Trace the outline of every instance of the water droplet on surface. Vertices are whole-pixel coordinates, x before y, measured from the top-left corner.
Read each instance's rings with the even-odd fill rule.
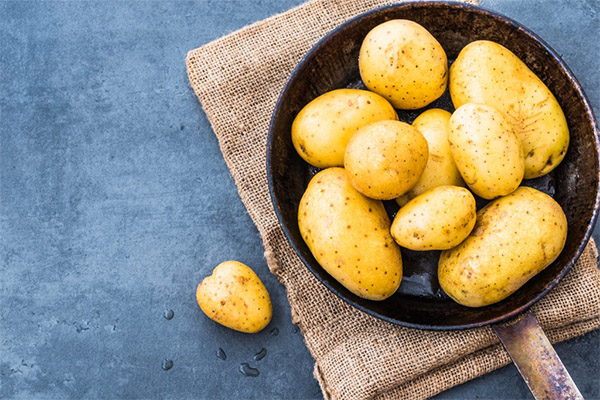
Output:
[[[253,358],[255,361],[259,361],[263,359],[267,354],[267,350],[264,348],[262,348],[259,352],[255,354]]]
[[[161,365],[161,368],[166,371],[170,370],[173,366],[173,361],[169,359],[164,359]]]
[[[239,368],[239,371],[246,377],[257,377],[259,374],[259,370],[250,366],[248,363],[242,363]]]
[[[226,354],[222,348],[219,348],[216,352],[216,357],[222,360],[226,360],[227,359],[227,355]]]
[[[173,319],[174,315],[174,311],[171,309],[167,310],[166,310],[163,315],[165,319],[169,320]]]
[[[279,330],[278,328],[274,328],[270,331],[270,335],[273,336],[277,336],[279,334]]]

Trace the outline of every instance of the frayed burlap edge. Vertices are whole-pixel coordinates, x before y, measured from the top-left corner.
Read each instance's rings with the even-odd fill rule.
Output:
[[[241,197],[260,233],[265,246],[265,256],[270,269],[286,287],[294,323],[299,325],[307,346],[315,360],[315,375],[326,398],[424,398],[505,365],[510,362],[489,327],[459,332],[442,332],[420,331],[394,326],[371,317],[352,308],[327,291],[302,264],[287,241],[278,223],[268,194],[265,163],[266,137],[270,118],[277,96],[292,69],[311,46],[328,31],[356,14],[393,2],[385,0],[316,0],[249,26],[190,52],[186,60],[190,82],[204,108]],[[559,286],[533,308],[552,341],[564,340],[596,328],[600,323],[598,316],[600,308],[600,283],[595,246],[590,244],[577,264]]]

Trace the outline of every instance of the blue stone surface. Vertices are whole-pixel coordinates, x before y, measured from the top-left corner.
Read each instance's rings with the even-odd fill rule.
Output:
[[[208,122],[187,81],[184,62],[187,51],[241,27],[299,4],[302,0],[93,1],[0,1],[0,398],[249,398],[320,398],[320,390],[312,375],[313,361],[292,323],[284,289],[267,270],[260,238],[238,196]],[[483,6],[511,16],[537,32],[561,54],[581,81],[597,111],[600,107],[600,75],[598,67],[599,1],[536,1],[484,0]],[[237,259],[252,266],[266,285],[273,299],[274,317],[269,327],[257,335],[238,334],[214,323],[201,314],[194,297],[195,286],[220,260]],[[586,398],[599,398],[599,331],[555,346]],[[438,398],[532,398],[512,365],[440,394]],[[238,370],[242,362],[260,370],[258,377],[244,377]],[[265,347],[268,355],[258,362],[252,356]],[[163,360],[174,360],[172,369],[162,370]],[[219,347],[226,351],[226,361],[215,356]],[[170,321],[163,316],[171,308],[175,315]],[[279,335],[269,334],[276,327]]]

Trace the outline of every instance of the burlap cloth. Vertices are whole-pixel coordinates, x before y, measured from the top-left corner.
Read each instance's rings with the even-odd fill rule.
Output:
[[[289,11],[249,26],[189,52],[187,62],[189,79],[217,136],[222,153],[237,186],[242,200],[262,236],[270,269],[286,287],[294,322],[299,325],[307,346],[315,360],[314,374],[326,399],[375,399],[425,398],[508,364],[509,358],[489,327],[455,332],[437,332],[408,329],[386,323],[354,309],[329,292],[302,264],[287,241],[275,215],[268,192],[265,162],[266,140],[270,118],[277,98],[288,76],[304,54],[326,33],[352,16],[390,2],[385,0],[313,0]],[[600,326],[600,276],[595,245],[591,242],[576,265],[558,287],[532,308],[552,342],[557,342],[581,335]]]

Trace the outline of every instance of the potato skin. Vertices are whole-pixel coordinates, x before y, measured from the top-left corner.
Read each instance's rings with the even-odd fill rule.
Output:
[[[491,199],[511,193],[520,185],[524,174],[524,162],[521,144],[509,123],[505,120],[500,112],[491,107],[479,104],[468,103],[458,108],[452,115],[450,123],[451,129],[449,139],[450,147],[453,158],[465,182],[474,193],[485,199]]]
[[[391,102],[394,107],[401,109],[419,109],[429,104],[441,96],[446,89],[448,76],[448,68],[447,57],[440,43],[422,26],[412,21],[399,19],[388,21],[377,26],[369,32],[362,43],[359,55],[359,67],[361,78],[368,89],[380,94]]]
[[[549,196],[535,189],[527,187],[521,187],[512,194],[493,201],[478,212],[476,225],[470,236],[457,247],[441,253],[438,266],[438,279],[443,290],[458,303],[470,307],[481,307],[501,301],[513,293],[557,258],[564,246],[567,234],[567,219],[561,207]]]
[[[246,333],[255,333],[260,331],[268,325],[272,317],[272,306],[269,294],[259,277],[246,265],[236,261],[225,261],[217,266],[213,271],[212,275],[205,278],[198,286],[196,292],[196,299],[203,312],[212,320],[231,329]]]
[[[569,131],[564,114],[554,95],[540,79],[513,53],[498,43],[487,41],[475,41],[463,48],[450,70],[450,93],[455,107],[471,102],[489,105],[499,110],[513,127],[523,146],[525,157],[525,180],[545,175],[554,169],[564,159],[569,143]]]
[[[405,195],[397,199],[398,204],[402,206],[412,199],[433,188],[444,185],[461,186],[466,186],[457,168],[451,153],[448,138],[450,130],[450,122],[451,114],[445,110],[439,109],[429,109],[422,113],[413,121],[412,126],[418,129],[427,141],[429,150],[428,160],[424,171],[420,178],[413,188],[408,191]]]
[[[292,141],[297,152],[308,163],[320,168],[325,168],[335,166],[343,166],[344,155],[347,143],[355,132],[360,128],[373,122],[383,120],[397,120],[398,116],[389,102],[379,95],[365,90],[351,89],[338,89],[326,93],[318,97],[305,106],[298,114],[292,123]]]
[[[399,210],[391,226],[391,235],[400,246],[414,250],[447,250],[460,244],[469,234],[475,225],[476,215],[476,204],[473,195],[465,188],[454,186],[438,186],[416,197]]]
[[[350,177],[351,183],[359,192],[373,199],[393,199],[405,193],[415,185],[426,167],[428,156],[428,147],[427,142],[421,133],[411,125],[398,121],[380,121],[368,125],[358,130],[356,134],[352,137],[346,149],[344,165]]]
[[[300,202],[298,219],[301,235],[319,264],[331,275],[354,294],[370,300],[383,300],[391,296],[398,289],[402,276],[402,262],[400,250],[390,235],[390,222],[382,203],[365,197],[352,187],[346,171],[341,168],[329,168],[318,173],[311,180]]]

